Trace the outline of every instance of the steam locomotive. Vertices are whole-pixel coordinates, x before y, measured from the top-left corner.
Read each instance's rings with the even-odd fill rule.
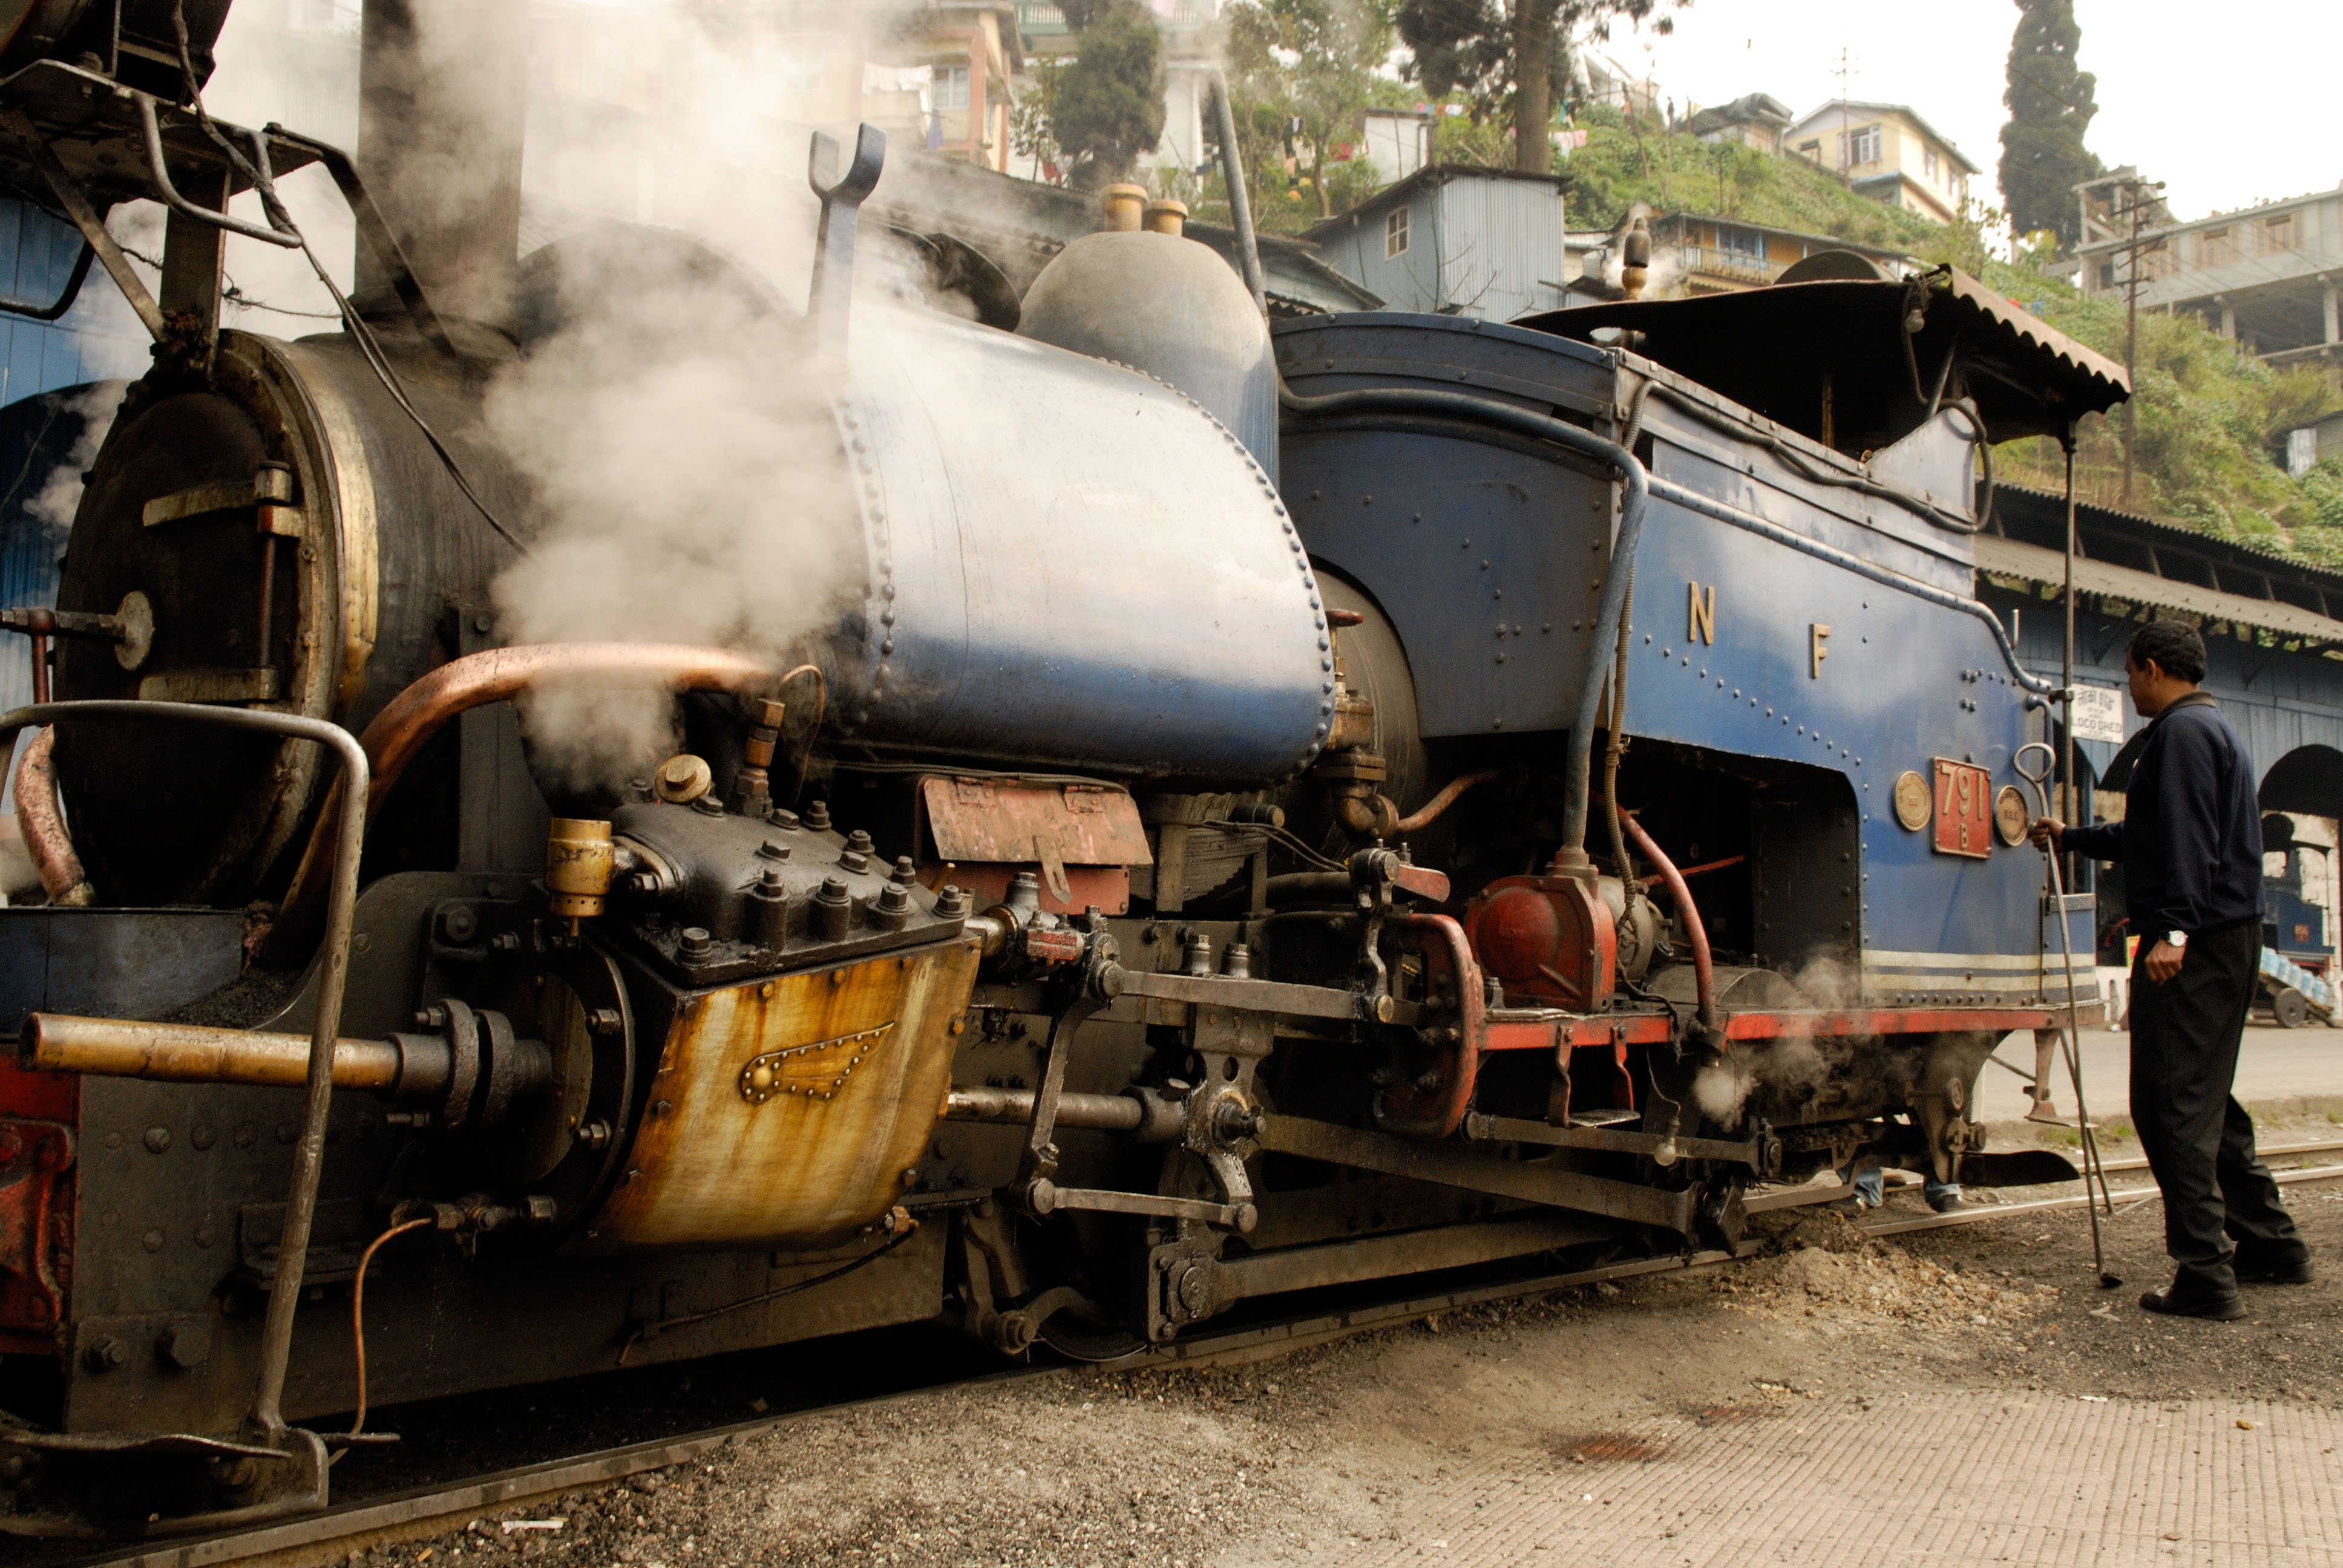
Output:
[[[2013,759],[2055,723],[2054,699],[1975,595],[1976,467],[1993,440],[2056,432],[2127,395],[2121,372],[1953,271],[1906,279],[1827,254],[1748,294],[1595,306],[1500,325],[1441,316],[1264,317],[1240,277],[1131,187],[1019,297],[960,241],[891,238],[960,309],[855,286],[859,220],[884,143],[815,152],[819,261],[804,308],[732,257],[674,235],[619,236],[625,255],[737,297],[824,435],[797,498],[854,563],[818,628],[789,649],[499,641],[491,590],[546,524],[479,417],[496,375],[559,333],[585,240],[514,262],[494,223],[381,210],[348,158],[277,128],[206,135],[186,92],[48,53],[0,83],[14,154],[139,304],[158,342],[88,475],[54,610],[9,612],[41,661],[42,700],[5,719],[47,903],[0,911],[16,1059],[0,1091],[0,1528],[165,1533],[323,1504],[337,1412],[944,1316],[1001,1352],[1130,1357],[1288,1292],[1546,1255],[1665,1253],[1742,1238],[1744,1190],[1866,1161],[2003,1184],[2073,1173],[1983,1149],[1974,1085],[1996,1042],[2096,1003],[2059,970],[2056,922],[2088,953],[2090,910],[2047,902]],[[287,342],[218,325],[224,196],[322,160],[351,199],[374,277],[338,332]],[[607,782],[550,766],[525,716],[547,695],[651,690],[680,740]],[[96,219],[113,202],[168,193],[163,297],[149,298]],[[469,264],[509,269],[500,317],[446,308]]]

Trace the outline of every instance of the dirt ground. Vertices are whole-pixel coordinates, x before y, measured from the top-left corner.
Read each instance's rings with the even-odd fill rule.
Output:
[[[1335,1563],[1391,1550],[1413,1517],[1492,1462],[1560,1488],[1639,1454],[1631,1427],[1664,1417],[1712,1424],[1876,1406],[1901,1397],[1964,1388],[2090,1400],[2343,1402],[2343,1181],[2285,1190],[2325,1273],[2314,1286],[2248,1288],[2249,1320],[2227,1324],[2150,1318],[2135,1298],[2167,1277],[2157,1203],[2123,1200],[2106,1236],[2120,1291],[2097,1287],[2084,1215],[2070,1209],[1876,1241],[1826,1210],[1764,1214],[1775,1250],[1735,1267],[1595,1285],[1389,1330],[1249,1365],[1131,1374],[1084,1371],[810,1416],[715,1457],[527,1512],[528,1529],[488,1516],[466,1532],[355,1557],[369,1565],[522,1558],[656,1568],[749,1563],[1157,1565],[1226,1568],[1289,1562]],[[2266,1146],[2331,1133],[2324,1119],[2266,1131]],[[1891,1193],[1889,1210],[1924,1212],[1909,1191]]]

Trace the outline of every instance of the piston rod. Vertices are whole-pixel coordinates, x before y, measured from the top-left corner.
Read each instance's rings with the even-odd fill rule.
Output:
[[[1182,1108],[1176,1102],[1132,1093],[1113,1095],[1065,1093],[1059,1097],[1054,1126],[1135,1134],[1141,1141],[1172,1141],[1182,1134]],[[950,1092],[944,1110],[945,1120],[1024,1126],[1031,1121],[1035,1094],[1033,1090],[955,1086]]]
[[[199,1026],[45,1014],[28,1015],[21,1037],[19,1064],[25,1069],[163,1081],[297,1088],[305,1082],[311,1043],[307,1036]],[[478,1036],[500,1030],[501,1021],[488,1030],[463,1031],[475,1041],[471,1052],[459,1052],[458,1040],[442,1034],[394,1034],[383,1039],[337,1038],[332,1055],[332,1086],[337,1090],[370,1091],[403,1103],[438,1104],[452,1094],[468,1101],[479,1077]],[[550,1079],[550,1054],[541,1041],[515,1040],[504,1066],[511,1096],[539,1089]],[[496,1015],[477,1014],[485,1022]]]
[[[25,1069],[166,1081],[296,1087],[305,1082],[310,1040],[302,1035],[34,1013],[25,1023],[19,1063]],[[411,1048],[437,1046],[439,1076],[445,1077],[448,1048],[445,1040],[391,1038],[387,1040],[337,1039],[332,1058],[332,1085],[341,1090],[394,1091],[406,1075]]]

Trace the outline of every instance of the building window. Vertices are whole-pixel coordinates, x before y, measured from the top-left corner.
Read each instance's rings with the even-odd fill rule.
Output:
[[[1718,226],[1716,232],[1717,247],[1726,261],[1747,266],[1763,266],[1767,258],[1764,236],[1756,231]]]
[[[2151,281],[2174,275],[2177,269],[2177,258],[2168,243],[2162,239],[2142,242],[2139,252],[2138,275],[2142,280]]]
[[[1874,125],[1839,134],[1839,166],[1842,169],[1860,166],[1879,162],[1881,156],[1882,126]]]
[[[1924,170],[1926,177],[1933,181],[1939,177],[1939,158],[1936,150],[1931,146],[1924,151]]]
[[[933,108],[941,111],[967,110],[970,104],[970,66],[961,65],[936,66],[933,81]]]
[[[2262,218],[2256,226],[2256,254],[2268,256],[2295,250],[2299,243],[2300,229],[2298,213],[2288,212]]]
[[[2230,264],[2237,259],[2235,230],[2226,227],[2203,232],[2198,238],[2199,265],[2205,266],[2217,266]]]
[[[1410,215],[1408,207],[1401,206],[1393,209],[1386,215],[1385,228],[1386,259],[1394,259],[1408,252],[1410,242]]]

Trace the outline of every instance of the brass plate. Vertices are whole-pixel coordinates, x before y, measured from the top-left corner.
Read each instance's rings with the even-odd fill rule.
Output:
[[[800,1094],[828,1101],[894,1027],[891,1022],[808,1045],[791,1047],[757,1055],[743,1068],[739,1084],[743,1100],[762,1105],[775,1094]]]
[[[1918,771],[1907,769],[1897,777],[1894,785],[1894,803],[1896,819],[1906,829],[1916,831],[1927,827],[1932,812],[1932,792],[1926,779]]]
[[[2015,785],[2006,785],[1996,794],[1994,805],[1994,816],[1996,831],[2005,844],[2015,848],[2024,840],[2031,823],[2031,812],[2022,793]]]

